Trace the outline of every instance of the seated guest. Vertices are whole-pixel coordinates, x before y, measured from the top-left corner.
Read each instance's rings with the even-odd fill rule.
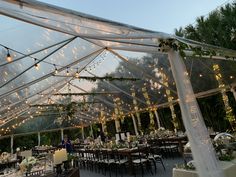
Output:
[[[63,141],[62,139],[62,144],[63,148],[66,148],[67,152],[70,153],[72,152],[72,146],[71,142],[67,136],[68,135],[65,135]]]

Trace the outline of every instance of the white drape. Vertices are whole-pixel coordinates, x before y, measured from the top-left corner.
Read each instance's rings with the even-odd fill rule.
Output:
[[[182,116],[185,127],[191,146],[193,156],[196,166],[199,177],[225,177],[222,170],[216,157],[216,155],[204,122],[198,105],[192,87],[185,65],[182,59],[178,53],[173,50],[170,50],[169,55],[169,59],[174,79],[176,84]]]

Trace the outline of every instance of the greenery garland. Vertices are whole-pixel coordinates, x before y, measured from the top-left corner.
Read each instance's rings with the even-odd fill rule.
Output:
[[[123,77],[116,77],[108,76],[100,77],[94,76],[96,77],[82,76],[75,77],[77,76],[73,77],[76,79],[82,79],[91,81],[96,82],[94,81],[100,80],[105,81],[103,80],[110,81],[136,81],[140,80],[139,78]],[[65,76],[67,75],[56,75],[54,76],[63,77],[71,77],[71,75]]]
[[[210,49],[208,50],[203,50],[203,47],[197,46],[198,47],[194,47],[190,45],[184,43],[176,40],[177,39],[165,39],[167,40],[160,39],[159,42],[159,51],[166,52],[171,48],[172,49],[179,52],[180,56],[184,58],[186,57],[186,55],[185,51],[191,51],[193,52],[192,56],[210,56],[210,57],[215,56],[217,55],[216,51]],[[223,56],[227,59],[231,57],[229,56]]]

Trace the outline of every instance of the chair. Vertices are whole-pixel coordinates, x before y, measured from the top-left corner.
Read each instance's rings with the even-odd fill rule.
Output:
[[[116,168],[115,171],[116,169],[116,177],[117,177],[117,173],[118,167],[121,175],[121,177],[123,176],[122,168],[123,169],[122,167],[126,167],[125,166],[128,161],[127,158],[123,157],[118,151],[117,148],[116,150],[112,150],[112,153],[114,157],[114,164]]]
[[[106,150],[102,150],[103,159],[103,163],[105,168],[105,176],[106,174],[107,167],[109,170],[109,176],[111,177],[111,165],[115,163],[115,159],[111,157],[113,156],[112,155],[111,151]]]
[[[93,170],[96,162],[95,158],[96,159],[95,157],[94,150],[87,150],[85,154],[86,156],[87,168],[89,168],[92,172]]]
[[[39,175],[43,174],[43,170],[38,170],[36,171],[28,172],[27,171],[25,175],[29,177],[32,176]]]
[[[86,163],[86,159],[85,150],[80,149],[78,150],[77,151],[78,160],[81,167],[82,164],[84,168],[85,168]]]
[[[142,175],[142,177],[143,177],[144,171],[143,166],[145,166],[145,164],[148,168],[148,164],[149,160],[147,156],[148,155],[143,155],[146,154],[147,150],[146,145],[145,147],[143,146],[139,146],[137,151],[138,157],[137,157],[136,153],[135,156],[131,156],[135,158],[136,159],[132,160],[133,166],[133,168],[137,167],[141,167]],[[134,168],[133,172],[134,170],[134,176],[136,177],[136,173]],[[152,174],[152,171],[151,172]]]
[[[148,159],[153,162],[153,164],[155,168],[155,174],[156,172],[157,167],[156,169],[156,163],[161,163],[162,166],[165,171],[165,167],[163,162],[162,157],[163,156],[159,155],[159,148],[156,146],[152,147],[148,147]]]
[[[160,147],[161,151],[165,157],[171,157],[173,158],[178,152],[179,154],[179,148],[177,144],[171,141],[162,141],[162,145]]]

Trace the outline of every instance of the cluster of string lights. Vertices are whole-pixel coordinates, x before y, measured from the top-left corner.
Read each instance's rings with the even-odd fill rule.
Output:
[[[29,120],[34,118],[31,114],[30,117],[21,121],[20,123],[15,123],[17,124],[11,125],[12,126],[6,128],[6,129],[3,128],[1,129],[4,134],[10,133],[12,129],[14,129],[20,126]],[[90,63],[94,65],[94,69],[96,64],[97,65],[98,65],[102,63],[102,60],[103,62],[105,58],[106,52],[105,55],[102,55],[101,60],[100,60],[97,62],[91,62],[93,63]],[[58,72],[57,66],[54,63],[55,70],[55,74],[59,73]],[[78,68],[77,71],[75,75],[77,78],[79,73],[78,70]],[[39,68],[39,65],[35,65],[35,67],[38,71]],[[69,75],[69,69],[71,68],[67,68],[67,75]],[[11,108],[8,105],[8,112],[9,112]],[[8,61],[12,61],[12,57],[11,59],[6,60]],[[6,56],[11,57],[10,52],[9,55]],[[89,69],[90,70],[92,70],[91,66]],[[83,121],[88,122],[87,120],[83,120]],[[42,112],[38,112],[38,111],[35,113],[40,113]],[[42,94],[41,96],[46,96]],[[27,101],[26,99],[26,103],[27,105]],[[38,107],[39,109],[41,108],[39,107]],[[76,126],[78,126],[77,124]],[[36,60],[35,61],[36,63]],[[4,121],[3,122],[4,124]]]
[[[54,67],[54,73],[55,77],[59,72],[59,69],[64,67],[65,66],[61,65],[46,61],[41,61],[41,60],[36,58],[29,55],[24,55],[33,59],[35,64],[34,63],[34,67],[36,70],[40,70],[40,62],[45,63]],[[1,46],[6,49],[7,53],[5,58],[8,64],[14,62],[13,56],[11,55],[11,51],[22,55],[22,53],[13,49],[10,48],[4,45],[0,44],[0,46]],[[107,51],[106,51],[101,54],[100,55],[100,60],[96,62],[93,61],[86,69],[88,71],[90,71],[96,68],[96,66],[100,65],[105,59],[107,55]],[[73,76],[79,79],[79,68],[77,67],[67,67],[66,70],[66,76],[72,76],[69,71],[73,70],[72,74],[73,73],[76,73]],[[74,72],[75,71],[77,72]]]
[[[9,64],[10,63],[14,61],[11,55],[11,50],[14,51],[16,50],[13,50],[5,46],[4,47],[7,51],[6,60]],[[54,73],[57,74],[58,74],[58,69],[61,67],[65,67],[63,66],[62,66],[52,63],[44,61],[40,61],[54,66]],[[75,69],[76,70],[75,77],[79,77],[79,70],[80,69],[76,68],[67,67],[66,71],[66,75],[69,76],[70,76],[70,72],[68,72],[72,69]],[[39,70],[40,68],[39,59],[31,57],[30,55],[29,57],[33,58],[35,63],[34,66],[36,70]],[[29,119],[33,117],[31,115],[30,118],[24,120],[20,123],[13,125],[12,128],[14,128],[21,125],[22,123],[23,121],[23,123]],[[8,132],[10,131],[10,128],[8,127],[4,130]],[[143,110],[148,110],[148,108],[144,108],[146,109],[140,109],[140,111]],[[199,77],[203,77],[203,74],[199,74]],[[235,76],[230,76],[230,79],[233,79],[234,77]],[[101,63],[100,61],[95,64],[99,64]],[[90,67],[89,70],[91,70],[94,68]],[[106,57],[102,57],[102,60],[106,59],[104,58]],[[127,106],[131,108],[131,106],[129,105]],[[95,69],[95,65],[94,63],[94,67]],[[153,66],[155,65],[151,66],[151,67],[155,67]],[[163,96],[166,97],[166,95]],[[86,70],[88,70],[87,68]],[[9,108],[8,110],[10,110]]]

